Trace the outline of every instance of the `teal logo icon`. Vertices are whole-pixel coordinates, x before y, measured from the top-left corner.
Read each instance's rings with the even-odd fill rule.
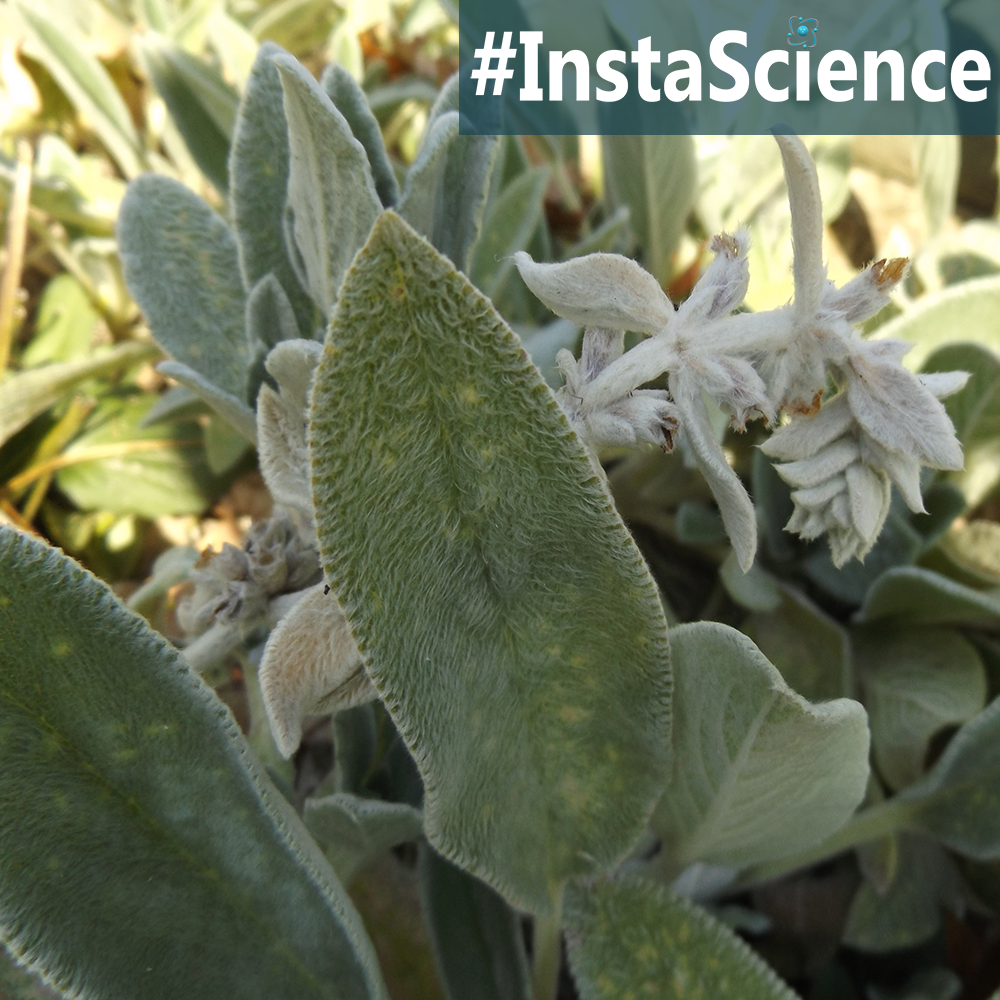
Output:
[[[818,29],[818,20],[814,18],[808,18],[793,16],[789,18],[789,30],[787,36],[788,45],[801,48],[813,48],[816,44],[816,33]]]

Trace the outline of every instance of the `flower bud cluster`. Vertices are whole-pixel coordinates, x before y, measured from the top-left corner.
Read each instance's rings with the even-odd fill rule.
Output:
[[[940,398],[961,388],[968,376],[962,372],[916,377],[900,364],[907,345],[897,341],[863,341],[856,326],[880,311],[905,270],[906,260],[878,261],[839,289],[827,279],[822,259],[822,212],[816,169],[803,143],[794,135],[778,134],[792,213],[795,300],[780,309],[759,313],[739,312],[749,284],[748,235],[744,230],[715,237],[710,247],[715,253],[687,300],[675,309],[655,279],[633,261],[615,254],[596,254],[557,264],[537,264],[524,252],[514,258],[527,287],[552,311],[585,327],[581,359],[562,351],[557,361],[566,381],[557,397],[575,428],[593,450],[605,445],[653,442],[668,451],[679,438],[702,470],[713,493],[741,567],[749,569],[756,549],[756,522],[750,497],[726,459],[705,402],[721,408],[739,432],[754,418],[776,426],[780,411],[791,417],[762,448],[781,463],[777,472],[792,486],[795,511],[786,528],[808,540],[828,534],[835,564],[865,555],[874,544],[889,509],[892,483],[912,510],[923,511],[919,482],[920,468],[961,469],[962,451]],[[623,351],[625,330],[649,335],[627,353]],[[668,390],[639,388],[667,374]],[[831,380],[840,391],[823,403]]]

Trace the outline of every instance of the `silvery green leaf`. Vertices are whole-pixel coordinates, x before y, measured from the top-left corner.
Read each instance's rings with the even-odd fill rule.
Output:
[[[973,279],[921,298],[902,313],[879,327],[874,335],[874,341],[898,338],[914,345],[907,357],[908,366],[918,370],[934,350],[946,345],[960,335],[962,339],[1000,353],[1000,275]]]
[[[851,905],[843,935],[844,944],[862,951],[879,954],[914,947],[929,939],[941,927],[942,907],[960,909],[962,902],[961,880],[954,864],[940,847],[928,838],[904,834],[898,837],[898,861],[892,881],[883,893],[867,881],[860,886]]]
[[[598,226],[567,249],[564,256],[568,259],[598,252],[614,252],[623,240],[623,235],[629,224],[630,212],[627,206],[623,205],[614,211]]]
[[[954,210],[958,188],[961,153],[959,135],[913,135],[912,157],[923,202],[928,235],[932,236],[939,232]]]
[[[407,173],[406,180],[399,206],[399,212],[414,229],[433,243],[435,235],[435,220],[441,207],[452,197],[452,192],[445,187],[445,178],[450,150],[459,134],[459,115],[457,110],[447,112],[429,121],[427,130],[417,155]]]
[[[369,106],[365,94],[350,72],[336,62],[331,62],[324,71],[319,83],[335,106],[345,118],[354,136],[365,148],[377,193],[384,207],[393,207],[400,197],[395,172],[387,154],[379,125]]]
[[[324,317],[329,315],[345,272],[356,252],[363,245],[381,208],[365,149],[353,135],[347,121],[304,67],[286,53],[272,57],[282,82],[290,159],[287,195],[288,227],[300,255],[308,290]]]
[[[514,255],[514,261],[526,285],[551,311],[584,327],[599,327],[656,334],[667,327],[674,316],[673,306],[654,277],[634,261],[617,254],[595,254],[555,264],[536,263],[524,251]]]
[[[268,272],[253,286],[247,299],[246,314],[246,329],[248,352],[251,361],[248,372],[248,386],[250,398],[255,399],[265,375],[265,362],[267,355],[272,348],[283,341],[299,339],[300,335],[294,311],[283,288],[273,273]]]
[[[279,385],[279,393],[263,384],[258,397],[257,420],[258,451],[261,472],[274,501],[301,511],[312,521],[312,510],[306,416],[308,396],[314,371],[322,349],[316,342],[298,339],[282,342],[271,351],[265,363],[267,370]]]
[[[530,1000],[529,972],[519,916],[497,893],[484,883],[443,858],[424,843],[420,853],[421,899],[435,957],[448,1000]]]
[[[670,1000],[704,997],[714,1000],[797,1000],[796,996],[749,946],[700,907],[655,884],[637,878],[574,885],[567,894],[564,915],[570,966],[581,1000],[620,1000],[628,996],[647,996]]]
[[[324,571],[347,616],[371,677],[413,754],[426,784],[425,822],[428,839],[442,854],[487,881],[517,906],[545,913],[566,879],[611,868],[633,846],[666,777],[669,671],[665,624],[652,581],[579,440],[517,340],[489,304],[452,265],[393,213],[386,212],[350,270],[335,312],[312,398],[310,438],[314,503]]]
[[[293,754],[301,741],[303,720],[308,716],[333,713],[373,700],[376,696],[349,628],[335,597],[326,592],[322,583],[307,591],[270,633],[259,669],[259,679],[272,734],[280,752],[287,758]]]
[[[671,276],[672,256],[682,235],[697,193],[697,169],[693,139],[688,135],[606,135],[601,141],[609,203],[613,208],[628,207],[631,227],[640,246],[645,267],[659,283],[665,284]]]
[[[289,174],[289,147],[280,76],[272,59],[284,51],[272,42],[264,41],[257,53],[234,126],[229,167],[232,222],[238,245],[240,267],[246,288],[253,288],[267,273],[273,273],[292,305],[300,331],[297,336],[312,337],[317,324],[316,308],[296,276],[286,245],[283,225]]]
[[[163,100],[194,160],[202,172],[223,196],[228,192],[228,171],[227,162],[239,98],[235,89],[224,80],[218,70],[192,55],[175,42],[148,31],[137,43],[142,62],[151,81]]]
[[[754,610],[742,627],[744,631],[774,665],[791,688],[810,701],[819,702],[851,695],[853,687],[850,638],[846,629],[800,592],[784,584],[779,584],[779,602],[772,608]],[[743,579],[750,578],[757,570],[756,564]]]
[[[864,604],[856,615],[857,621],[870,622],[893,618],[925,625],[942,625],[951,624],[995,628],[1000,622],[1000,590],[978,590],[955,582],[935,572],[917,567],[898,567],[889,570],[879,577],[865,596]]]
[[[982,709],[986,700],[986,674],[981,660],[972,644],[955,630],[908,625],[894,627],[883,624],[873,629],[857,629],[854,634],[855,650],[871,724],[874,759],[880,774],[891,789],[900,789],[915,782],[924,771],[924,762],[931,737],[944,727],[965,722]]]
[[[544,195],[548,183],[550,170],[548,166],[541,166],[527,171],[506,186],[491,206],[469,264],[469,277],[487,296],[496,297],[510,275],[514,265],[514,260],[530,243],[544,216]]]
[[[307,799],[303,816],[306,827],[323,851],[342,883],[348,886],[360,869],[391,848],[423,836],[423,819],[419,810],[403,803],[387,802],[345,793],[336,793],[332,795]]]
[[[12,952],[66,995],[205,1000],[234,996],[254,1000],[386,1000],[375,954],[353,905],[291,807],[257,764],[228,711],[185,664],[180,654],[117,601],[107,587],[61,554],[19,533],[0,527],[0,748],[0,794],[19,808],[5,811],[0,827],[0,894],[3,900],[3,937]]]
[[[239,399],[223,391],[196,371],[181,363],[172,361],[162,361],[157,366],[157,370],[178,382],[197,396],[241,433],[250,443],[256,443],[257,437],[256,417],[253,410]]]
[[[246,400],[248,356],[244,327],[245,297],[239,269],[236,242],[223,220],[209,205],[183,185],[166,177],[146,173],[130,183],[119,214],[117,234],[126,283],[145,317],[155,339],[176,361],[188,366],[219,389],[237,399]]]
[[[789,687],[779,673],[744,634],[718,623],[703,622],[677,627],[671,632],[675,705],[672,778],[655,811],[651,826],[663,841],[663,857],[672,868],[682,868],[695,861],[741,868],[791,855],[824,839],[847,821],[864,796],[868,775],[868,733],[864,708],[845,697],[813,706]]]

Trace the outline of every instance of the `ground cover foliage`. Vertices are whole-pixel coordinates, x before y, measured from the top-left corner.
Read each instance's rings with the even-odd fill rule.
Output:
[[[79,2],[1,5],[0,185],[7,221],[0,299],[0,919],[0,996],[449,998],[808,997],[988,998],[1000,985],[1000,526],[1000,253],[992,137],[605,137],[460,137],[453,12],[434,1],[394,9],[299,0],[270,3]]]

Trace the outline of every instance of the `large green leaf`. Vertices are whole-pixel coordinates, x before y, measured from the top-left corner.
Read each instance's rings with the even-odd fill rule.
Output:
[[[76,360],[44,365],[15,374],[0,384],[0,445],[80,383],[95,377],[109,375],[156,357],[158,352],[152,345],[135,342],[126,342],[105,350],[96,351],[91,356]]]
[[[814,706],[788,687],[781,675],[744,634],[718,623],[700,622],[675,628],[671,634],[675,708],[672,777],[653,817],[652,827],[663,839],[663,860],[673,871],[696,861],[741,867],[794,854],[822,840],[845,823],[864,796],[868,773],[868,733],[864,709],[857,702],[843,698]]]
[[[118,603],[106,587],[66,558],[36,541],[0,526],[0,802],[0,928],[11,949],[66,993],[96,998],[278,998],[348,1000],[385,997],[372,950],[350,902],[293,811],[254,762],[229,713],[187,667],[181,655]]]
[[[246,400],[248,356],[244,327],[245,297],[238,264],[236,242],[222,219],[209,205],[179,182],[149,173],[132,182],[123,201],[118,224],[118,238],[127,286],[144,314],[156,341],[179,362],[187,365],[223,391],[240,400]]]
[[[794,1000],[796,996],[777,976],[772,969],[739,938],[701,908],[659,886],[641,880],[622,880],[575,887],[567,895],[565,918],[570,965],[582,1000],[622,1000],[627,997],[654,997],[661,1000]]]
[[[530,1000],[528,968],[518,915],[494,890],[444,859],[425,844],[420,853],[421,894],[424,912],[439,971],[449,1000]]]
[[[898,338],[912,343],[914,347],[907,356],[907,365],[918,370],[934,350],[957,340],[971,341],[995,351],[1000,351],[1000,277],[991,276],[961,283],[925,297],[901,314],[878,328],[874,336],[878,338]]]
[[[609,868],[634,844],[667,775],[670,674],[664,622],[652,581],[584,450],[539,374],[488,301],[395,214],[386,212],[346,278],[316,379],[312,412],[313,496],[324,569],[349,619],[373,680],[420,767],[426,785],[425,824],[430,842],[445,856],[484,879],[521,907],[544,913],[566,878]]]
[[[317,324],[315,306],[296,276],[285,240],[284,221],[289,170],[289,148],[281,79],[272,59],[285,51],[271,42],[263,42],[255,59],[234,127],[229,166],[232,219],[238,246],[240,266],[246,288],[252,288],[269,272],[274,274],[292,305],[303,337],[313,337]]]
[[[228,189],[228,171],[227,162],[239,97],[234,88],[224,81],[219,72],[168,39],[149,33],[143,38],[140,53],[151,80],[166,106],[198,167],[224,196]]]
[[[363,245],[381,208],[366,151],[351,132],[347,121],[304,67],[287,54],[273,57],[282,82],[290,156],[287,196],[288,217],[286,238],[292,238],[298,251],[304,283],[323,315],[328,317],[344,275],[356,251]]]
[[[1000,589],[981,591],[955,582],[937,573],[917,567],[899,567],[886,572],[879,577],[866,596],[864,603],[856,617],[859,621],[870,622],[893,618],[925,625],[939,625],[954,624],[978,627],[997,627],[1000,623]]]
[[[143,169],[144,154],[128,108],[106,69],[81,43],[77,33],[54,21],[36,4],[16,0],[16,7],[28,26],[31,42],[30,53],[41,61],[75,107],[90,122],[101,141],[126,176],[133,177]]]
[[[629,209],[632,228],[642,250],[643,265],[664,285],[671,275],[671,258],[695,201],[697,174],[694,143],[690,135],[608,135],[602,139],[606,184],[611,205],[626,205]]]
[[[965,452],[965,470],[947,474],[949,479],[961,488],[970,507],[978,505],[1000,482],[1000,357],[996,352],[1000,347],[999,342],[993,351],[975,344],[949,344],[935,351],[924,365],[924,371],[968,371],[971,377],[965,388],[944,401]]]
[[[981,659],[972,644],[953,629],[887,625],[883,623],[876,627],[855,630],[855,648],[871,724],[874,759],[883,778],[893,790],[907,786],[920,777],[930,738],[942,727],[965,722],[982,709],[986,699],[986,675]]]

